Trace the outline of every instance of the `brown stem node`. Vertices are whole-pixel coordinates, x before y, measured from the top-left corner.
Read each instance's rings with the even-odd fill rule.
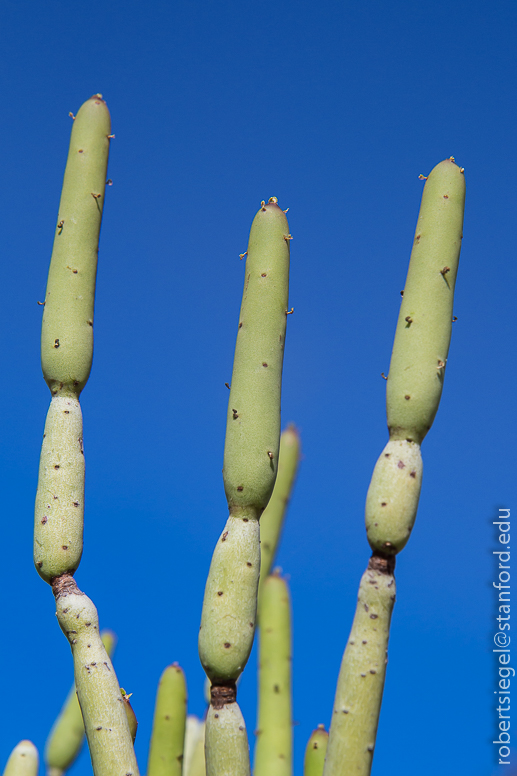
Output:
[[[212,685],[210,689],[211,700],[210,701],[214,709],[221,709],[224,705],[236,702],[237,692],[236,684],[234,680],[228,680],[228,683],[224,685]]]

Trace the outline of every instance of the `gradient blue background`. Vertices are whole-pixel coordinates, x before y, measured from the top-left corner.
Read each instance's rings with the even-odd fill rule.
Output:
[[[292,586],[294,627],[294,697],[296,772],[301,774],[304,746],[313,727],[330,720],[337,673],[354,610],[359,581],[369,556],[363,521],[364,500],[373,467],[387,439],[383,372],[387,370],[423,184],[417,177],[451,154],[466,171],[467,201],[452,341],[441,408],[423,448],[424,482],[416,528],[397,565],[398,598],[393,618],[389,665],[373,770],[377,776],[496,775],[495,658],[494,526],[498,506],[515,508],[515,419],[516,7],[514,1],[342,2],[277,1],[99,2],[4,0],[0,10],[2,292],[1,358],[2,596],[0,767],[19,738],[31,738],[40,749],[72,681],[70,650],[55,621],[53,596],[32,566],[32,515],[42,431],[50,396],[40,373],[39,340],[43,298],[73,112],[94,92],[102,92],[111,111],[114,130],[99,263],[93,372],[82,397],[87,475],[85,550],[76,581],[98,606],[101,625],[117,631],[116,669],[141,721],[135,749],[145,772],[156,684],[165,665],[178,660],[187,673],[190,712],[203,714],[203,673],[197,657],[197,634],[206,573],[227,513],[221,476],[226,410],[237,324],[249,227],[262,199],[275,195],[290,214],[292,268],[283,398],[283,425],[293,420],[302,431],[303,460],[278,559]],[[256,661],[252,655],[238,693],[253,742]],[[92,771],[85,751],[72,774],[85,776]]]

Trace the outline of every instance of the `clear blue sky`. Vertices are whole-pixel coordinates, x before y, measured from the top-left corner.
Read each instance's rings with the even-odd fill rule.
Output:
[[[41,313],[71,123],[69,118],[92,93],[102,92],[111,111],[114,132],[100,249],[93,372],[82,397],[87,473],[85,552],[75,580],[98,606],[101,624],[118,632],[117,671],[141,722],[135,749],[144,773],[156,685],[165,665],[178,660],[187,673],[190,711],[203,714],[203,674],[196,652],[203,589],[211,555],[227,514],[221,475],[226,409],[243,276],[242,254],[259,201],[274,195],[290,213],[292,278],[284,375],[283,424],[294,421],[302,431],[303,461],[277,562],[290,577],[293,600],[296,773],[310,732],[319,723],[329,724],[339,664],[355,608],[358,584],[369,557],[363,518],[365,495],[375,462],[387,439],[383,372],[387,370],[423,184],[417,177],[451,154],[466,171],[467,201],[452,342],[440,411],[423,447],[424,480],[417,525],[397,564],[398,598],[392,622],[388,672],[373,771],[384,776],[495,775],[496,670],[492,638],[495,627],[495,515],[499,506],[517,508],[515,481],[515,300],[516,126],[515,3],[459,0],[420,3],[199,0],[185,2],[3,2],[0,10],[3,174],[0,188],[2,241],[1,414],[3,621],[0,768],[19,739],[30,738],[40,749],[72,681],[70,650],[55,620],[53,595],[32,566],[32,515],[43,426],[50,395],[41,375],[39,352]],[[239,693],[251,740],[255,725],[255,657],[250,658]],[[84,752],[73,776],[88,776],[90,759]]]

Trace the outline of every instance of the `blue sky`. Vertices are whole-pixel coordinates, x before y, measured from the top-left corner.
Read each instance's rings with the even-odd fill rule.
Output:
[[[369,549],[364,530],[364,500],[374,465],[387,439],[383,372],[387,371],[422,190],[418,177],[452,154],[465,169],[467,196],[453,335],[442,401],[434,426],[423,444],[424,478],[417,524],[396,566],[398,596],[392,623],[388,673],[372,774],[495,774],[496,666],[492,648],[495,619],[496,509],[515,506],[515,243],[512,232],[516,209],[515,3],[504,2],[285,2],[121,2],[79,4],[4,0],[0,9],[3,175],[0,191],[2,242],[2,444],[4,577],[0,764],[20,738],[30,738],[40,749],[72,681],[70,650],[55,621],[53,596],[32,566],[32,517],[42,432],[50,395],[40,373],[39,340],[43,297],[73,113],[92,93],[102,92],[110,108],[114,132],[100,249],[93,372],[82,395],[87,473],[85,551],[75,580],[97,605],[102,625],[118,632],[116,669],[141,722],[135,749],[144,773],[156,685],[164,666],[177,659],[187,673],[190,711],[203,714],[203,673],[196,653],[203,589],[211,555],[227,514],[221,474],[226,410],[243,276],[239,254],[246,250],[249,228],[261,201],[275,195],[288,214],[291,233],[291,285],[282,410],[283,425],[294,421],[302,431],[303,459],[277,562],[290,577],[293,604],[296,773],[300,773],[306,740],[316,724],[330,722],[336,679]],[[251,740],[255,724],[255,657],[250,658],[239,693]],[[78,776],[91,772],[86,751],[73,771]]]

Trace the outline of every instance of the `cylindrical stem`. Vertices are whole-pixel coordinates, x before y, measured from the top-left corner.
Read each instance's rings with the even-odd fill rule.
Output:
[[[429,175],[424,188],[411,257],[397,325],[387,384],[387,415],[390,439],[412,441],[420,444],[431,426],[437,411],[442,391],[451,336],[454,291],[461,247],[465,198],[465,180],[463,172],[450,158],[435,166]]]
[[[252,224],[245,268],[245,282],[240,314],[227,421],[223,476],[230,516],[215,550],[206,586],[199,637],[199,652],[202,664],[212,684],[211,691],[212,698],[207,720],[206,739],[207,776],[243,776],[250,771],[247,739],[241,713],[236,703],[235,682],[246,664],[253,644],[260,570],[259,519],[272,493],[277,472],[280,434],[280,398],[288,296],[290,234],[285,213],[279,208],[276,198],[271,198],[267,205],[263,203]]]
[[[3,776],[37,776],[38,772],[39,758],[37,749],[31,741],[27,740],[22,740],[14,749],[11,754],[4,769]]]
[[[265,581],[260,602],[258,718],[258,725],[255,755],[254,772],[255,776],[291,776],[293,771],[292,754],[293,732],[291,686],[292,659],[291,636],[291,610],[289,592],[286,581],[276,572]]]
[[[245,283],[241,307],[227,420],[223,475],[230,516],[215,550],[206,586],[199,640],[200,659],[212,684],[223,685],[236,679],[244,668],[253,644],[260,565],[259,519],[272,493],[277,471],[280,434],[280,398],[288,293],[290,238],[286,216],[272,197],[267,205],[263,203],[252,224],[245,270]]]
[[[77,696],[75,681],[60,712],[49,734],[45,748],[44,757],[48,776],[59,776],[69,769],[79,754],[85,738],[84,725],[81,710]],[[100,635],[107,652],[111,659],[116,642],[116,635],[110,631],[103,631]]]
[[[78,398],[89,376],[93,353],[93,318],[99,237],[104,199],[111,127],[108,108],[100,95],[95,95],[81,106],[73,125],[46,291],[41,338],[41,357],[43,374],[53,396],[47,417],[41,456],[35,511],[34,534],[34,561],[39,574],[49,585],[58,575],[75,573],[81,559],[83,540],[84,470],[82,416]]]
[[[304,776],[322,776],[327,748],[328,742],[328,733],[325,729],[324,725],[320,724],[313,732],[310,737],[306,748],[304,762]]]
[[[187,691],[185,677],[183,672],[179,665],[175,663],[164,670],[159,683],[156,700],[147,771],[147,776],[181,776],[182,771],[185,737],[187,702]]]
[[[182,776],[206,776],[205,757],[205,722],[192,715],[188,715],[186,722],[184,750],[183,771]]]
[[[97,610],[91,600],[79,590],[72,576],[64,576],[54,581],[53,590],[56,600],[56,610],[59,624],[70,642],[74,663],[75,681],[95,776],[139,776],[138,768],[134,752],[132,738],[120,688],[113,666],[99,634]]]
[[[361,581],[355,617],[343,658],[337,686],[324,771],[324,776],[369,776],[372,763],[385,678],[390,622],[395,599],[394,559],[385,559],[373,556]]]
[[[300,436],[295,426],[291,425],[281,434],[277,478],[269,502],[260,519],[260,549],[261,553],[260,568],[261,566],[258,599],[260,608],[260,602],[263,586],[270,573],[279,541],[284,520],[297,472],[300,459]]]
[[[259,524],[257,520],[230,516],[214,551],[205,590],[199,639],[199,653],[202,664],[212,683],[223,684],[228,680],[235,681],[245,667],[252,645],[256,619],[257,589],[260,565]]]
[[[207,716],[205,739],[206,776],[250,776],[250,769],[249,748],[245,724],[237,701],[219,706],[210,705]]]
[[[93,95],[79,110],[74,121],[58,214],[54,244],[49,272],[42,325],[41,352],[43,375],[53,394],[70,392],[77,397],[86,383],[91,369],[93,350],[93,318],[99,237],[104,201],[111,128],[109,111],[101,95]]]

